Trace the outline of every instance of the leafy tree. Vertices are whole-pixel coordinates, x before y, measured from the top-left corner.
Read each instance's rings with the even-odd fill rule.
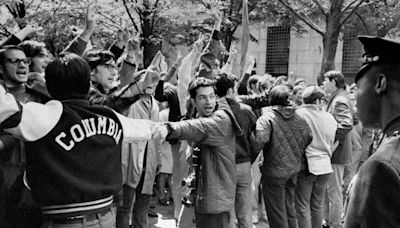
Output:
[[[335,68],[334,63],[339,35],[341,30],[345,24],[357,10],[373,3],[367,0],[276,0],[281,4],[296,18],[308,25],[312,29],[322,36],[323,46],[323,56],[320,74],[322,75],[326,72]],[[321,21],[323,21],[324,28],[319,27]]]

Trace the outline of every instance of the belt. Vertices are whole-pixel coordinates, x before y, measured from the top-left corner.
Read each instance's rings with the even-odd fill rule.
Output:
[[[76,216],[65,218],[60,218],[52,219],[50,220],[54,223],[52,224],[76,224],[83,223],[83,222],[85,218],[87,223],[88,222],[98,219],[101,217],[106,215],[111,212],[111,209],[109,208],[101,212],[100,210],[100,212],[87,215]]]

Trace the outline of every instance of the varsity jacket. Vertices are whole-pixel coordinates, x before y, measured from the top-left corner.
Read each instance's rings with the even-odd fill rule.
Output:
[[[102,106],[90,105],[87,100],[72,100],[60,101],[52,100],[45,104],[30,102],[24,105],[17,103],[13,96],[5,92],[4,88],[0,86],[0,127],[9,133],[24,139],[27,147],[27,165],[26,178],[34,198],[40,206],[44,215],[63,218],[73,216],[95,213],[109,207],[113,200],[112,195],[118,191],[122,185],[121,170],[121,142],[126,141],[133,141],[150,140],[153,122],[146,120],[139,120],[129,119],[108,108]]]

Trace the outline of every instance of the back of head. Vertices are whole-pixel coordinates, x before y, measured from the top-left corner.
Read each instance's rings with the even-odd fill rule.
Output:
[[[332,70],[327,72],[324,75],[324,77],[328,78],[330,81],[333,80],[336,82],[336,87],[342,89],[346,88],[345,87],[344,75],[339,71]]]
[[[219,97],[223,97],[227,95],[228,90],[231,88],[232,88],[233,90],[235,81],[233,77],[225,73],[221,73],[217,75],[215,86],[216,86],[216,93]]]
[[[316,101],[319,100],[323,100],[326,96],[326,95],[322,89],[317,86],[313,85],[310,85],[304,89],[303,94],[302,92],[303,102],[306,104],[316,104]]]
[[[19,44],[18,47],[21,47],[25,53],[27,57],[35,57],[40,55],[43,54],[43,50],[45,47],[45,43],[31,40],[26,40]]]
[[[46,84],[49,92],[51,96],[55,99],[61,100],[70,99],[83,99],[87,98],[88,93],[90,85],[90,68],[86,61],[79,56],[73,53],[63,53],[47,65],[45,72]]]
[[[270,105],[273,106],[275,105],[288,106],[290,105],[291,93],[290,88],[286,85],[276,85],[278,86],[274,86],[270,91],[269,96]]]

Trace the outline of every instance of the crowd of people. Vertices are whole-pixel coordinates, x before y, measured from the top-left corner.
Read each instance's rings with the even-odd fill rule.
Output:
[[[161,52],[157,53],[150,65],[145,67],[139,41],[126,31],[119,31],[116,41],[107,49],[89,45],[91,36],[96,28],[93,7],[88,6],[85,30],[73,39],[61,53],[50,53],[43,42],[28,40],[28,36],[39,29],[29,25],[0,44],[0,227],[91,227],[148,228],[148,217],[154,213],[150,208],[151,196],[156,194],[161,205],[167,206],[173,204],[177,227],[221,228],[230,227],[251,228],[263,218],[271,228],[372,227],[399,227],[399,201],[396,193],[400,190],[400,158],[397,152],[398,145],[400,104],[398,100],[400,67],[399,63],[400,43],[376,37],[359,37],[365,48],[364,62],[353,84],[347,86],[343,73],[333,70],[323,74],[324,81],[321,86],[293,75],[274,77],[268,74],[260,75],[255,74],[255,58],[249,57],[242,75],[234,75],[233,70],[237,53],[233,47],[228,53],[221,44],[221,12],[212,12],[215,23],[213,31],[207,38],[200,37],[185,56],[179,53],[174,63],[168,67]]]

